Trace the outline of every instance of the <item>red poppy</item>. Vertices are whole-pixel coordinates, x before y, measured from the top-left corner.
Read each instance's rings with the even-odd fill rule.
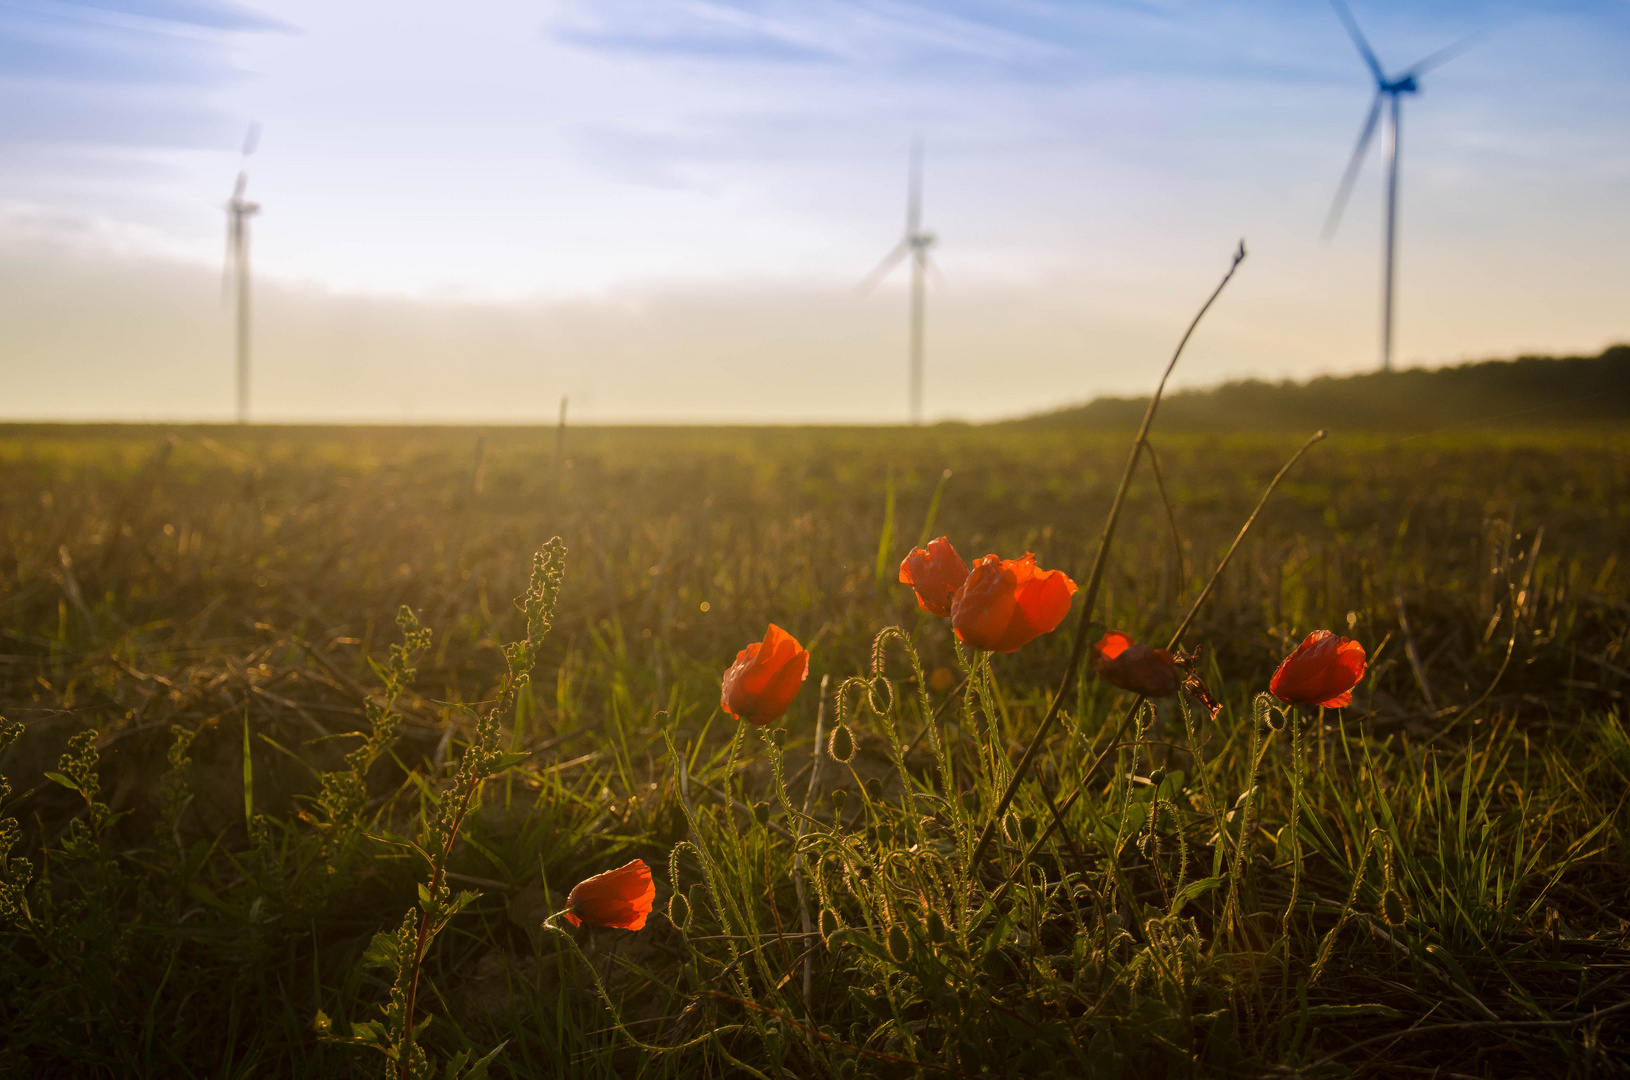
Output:
[[[643,928],[654,904],[655,888],[650,870],[642,860],[635,859],[620,868],[597,875],[581,882],[571,890],[563,917],[576,926],[584,922],[607,927],[634,930]]]
[[[1310,634],[1281,664],[1270,681],[1270,691],[1284,703],[1296,705],[1318,705],[1332,708],[1345,706],[1352,701],[1352,689],[1364,675],[1366,659],[1365,650],[1358,642],[1338,636],[1327,630],[1319,630]]]
[[[899,582],[913,586],[921,609],[933,615],[944,617],[950,617],[954,594],[963,586],[969,574],[968,567],[944,536],[930,542],[927,548],[917,547],[902,561],[899,572]]]
[[[778,626],[771,624],[762,642],[751,644],[737,654],[735,662],[722,677],[721,707],[732,717],[743,718],[756,725],[768,724],[785,714],[807,675],[809,654],[792,636]]]
[[[1092,646],[1092,665],[1099,676],[1117,688],[1149,698],[1165,697],[1177,691],[1183,677],[1169,651],[1134,642],[1125,634],[1117,631],[1111,631]]]
[[[993,554],[977,559],[965,583],[952,599],[952,627],[959,638],[974,648],[1011,653],[1037,637],[1056,628],[1068,613],[1077,586],[1062,570],[1045,571],[1036,567],[1033,554],[1027,553],[1019,560],[1003,560]]]

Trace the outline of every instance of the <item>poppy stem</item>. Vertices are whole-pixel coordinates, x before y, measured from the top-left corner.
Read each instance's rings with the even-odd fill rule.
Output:
[[[1183,634],[1194,619],[1276,488],[1289,471],[1312,446],[1327,436],[1321,429],[1307,440],[1270,481],[1256,506],[1167,644],[1168,651],[1176,648]],[[1109,754],[1119,748],[1124,730],[1146,699],[1139,695],[1123,715],[1105,747],[1082,774],[1082,778],[1066,800],[1053,815],[1053,820],[1026,852],[1019,866],[1027,864],[1051,836]],[[1069,675],[1077,666],[1072,662],[1060,691],[1015,773],[1006,798],[1011,797],[1023,775],[1023,770],[1047,726],[1055,716],[1069,684]],[[983,835],[970,863],[975,865],[989,836]],[[997,891],[1002,892],[1017,876],[1019,869],[1015,868]],[[1007,804],[1004,800],[993,820],[997,820]]]
[[[1242,239],[1227,272],[1191,321],[1166,368],[1146,410],[1109,512],[1087,582],[1070,655],[1057,691],[1038,729],[1021,757],[1001,798],[988,819],[975,846],[970,863],[977,864],[991,841],[998,823],[1016,794],[1073,685],[1086,649],[1089,628],[1118,519],[1167,382],[1190,338],[1205,315],[1232,278],[1247,253]]]

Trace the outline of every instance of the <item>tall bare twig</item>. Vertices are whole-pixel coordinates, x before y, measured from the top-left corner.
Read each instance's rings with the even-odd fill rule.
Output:
[[[1149,403],[1111,506],[1085,588],[1070,656],[1051,704],[1036,732],[1014,769],[1011,780],[987,821],[975,846],[971,862],[977,864],[992,839],[996,827],[1026,776],[1031,763],[1043,743],[1071,690],[1085,652],[1091,619],[1114,534],[1125,498],[1167,382],[1185,347],[1201,320],[1229,282],[1247,253],[1243,239],[1235,252],[1228,271],[1192,320],[1174,352]]]

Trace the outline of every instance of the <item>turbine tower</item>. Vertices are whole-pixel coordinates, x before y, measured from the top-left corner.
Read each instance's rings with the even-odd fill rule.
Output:
[[[929,251],[937,241],[935,235],[921,229],[922,143],[917,139],[911,146],[908,180],[908,201],[905,233],[899,242],[861,283],[857,290],[862,295],[867,294],[886,278],[899,263],[909,255],[912,260],[912,268],[909,325],[909,374],[910,418],[913,425],[921,424],[923,392],[924,280],[927,272],[940,273],[929,257]]]
[[[231,197],[225,208],[228,216],[225,265],[223,273],[223,302],[235,283],[236,301],[236,389],[237,423],[248,423],[249,391],[251,289],[249,246],[249,219],[260,211],[260,205],[245,198],[247,182],[247,160],[254,152],[258,143],[259,124],[251,124],[246,135],[239,172]]]
[[[1383,145],[1385,171],[1381,354],[1383,370],[1391,370],[1394,330],[1396,219],[1399,170],[1401,96],[1419,92],[1418,77],[1461,52],[1474,39],[1468,38],[1428,56],[1403,72],[1389,78],[1368,43],[1344,0],[1332,0],[1332,4],[1375,81],[1374,97],[1325,224],[1323,236],[1327,243],[1333,236],[1385,107],[1388,123]]]

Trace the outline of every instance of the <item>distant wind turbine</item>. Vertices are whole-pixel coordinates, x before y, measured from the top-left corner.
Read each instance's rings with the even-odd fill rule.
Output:
[[[247,161],[258,145],[259,125],[251,123],[243,147],[239,173],[230,200],[225,207],[228,216],[225,265],[223,273],[223,301],[227,298],[232,286],[236,285],[236,371],[237,423],[248,423],[249,390],[251,291],[249,219],[260,211],[260,205],[245,198],[247,182]]]
[[[861,283],[856,290],[862,295],[867,294],[886,278],[899,263],[909,255],[912,259],[909,356],[910,414],[912,425],[920,424],[922,417],[923,373],[924,277],[929,271],[939,277],[939,271],[929,258],[929,250],[937,241],[935,235],[921,229],[922,145],[919,139],[912,144],[909,164],[907,217],[905,233],[899,242]]]
[[[1332,0],[1332,4],[1375,80],[1375,94],[1325,224],[1323,235],[1327,243],[1334,234],[1381,116],[1385,98],[1389,123],[1384,143],[1385,169],[1383,300],[1381,353],[1383,370],[1391,370],[1393,345],[1394,266],[1396,243],[1396,217],[1399,167],[1401,96],[1419,92],[1418,77],[1463,51],[1476,37],[1468,38],[1428,56],[1398,75],[1388,78],[1344,0]]]

